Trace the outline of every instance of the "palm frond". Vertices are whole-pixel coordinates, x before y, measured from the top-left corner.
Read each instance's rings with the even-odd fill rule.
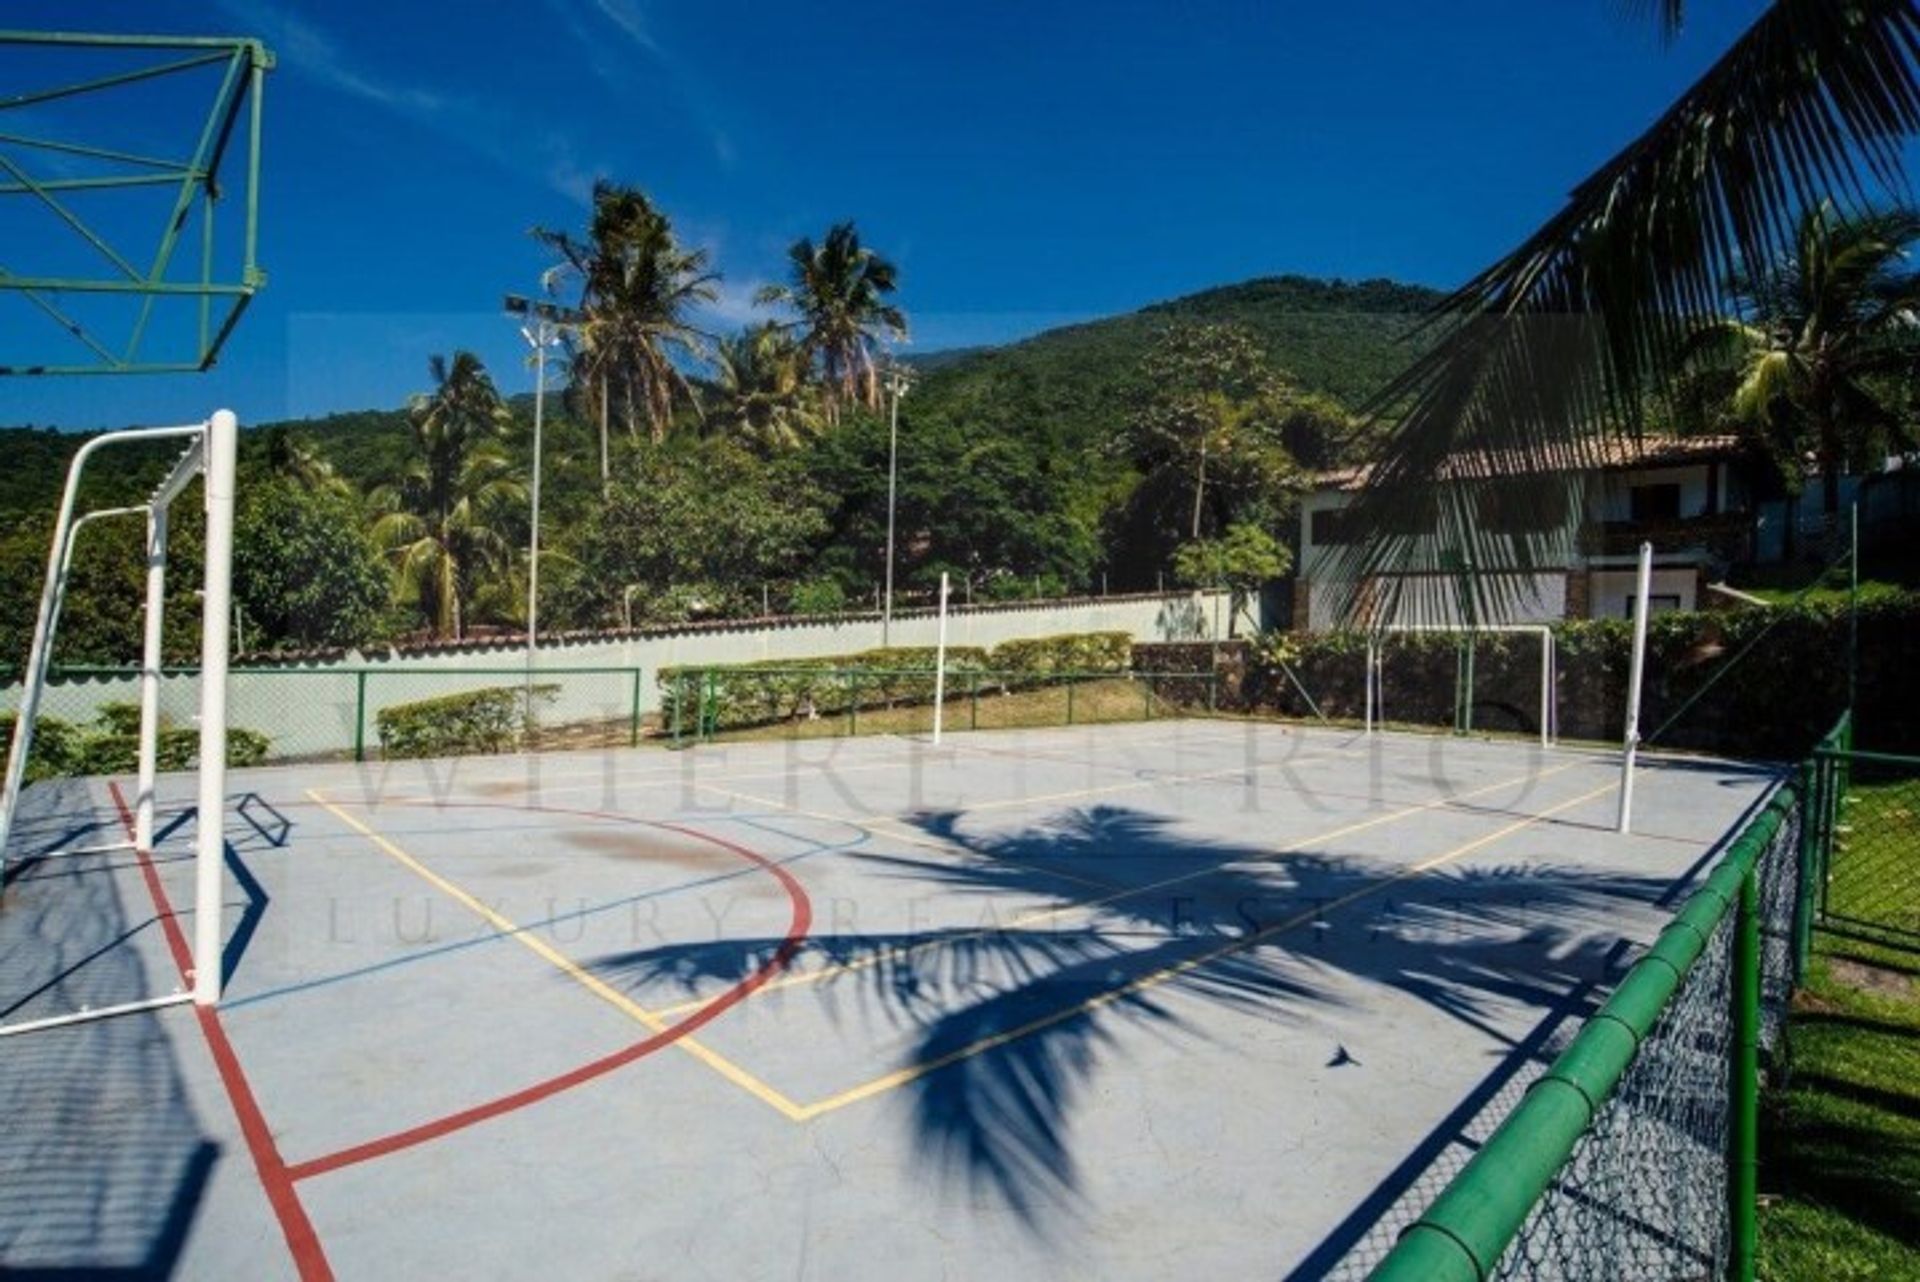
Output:
[[[1474,574],[1461,584],[1486,616],[1524,606],[1536,573],[1553,565],[1558,547],[1536,539],[1492,535],[1476,522],[1473,492],[1523,461],[1529,475],[1556,476],[1597,465],[1609,444],[1642,434],[1649,400],[1671,389],[1697,329],[1719,322],[1730,310],[1727,283],[1742,271],[1763,277],[1792,250],[1801,212],[1830,197],[1857,211],[1869,207],[1869,189],[1904,190],[1902,144],[1920,130],[1920,12],[1911,0],[1777,0],[1660,119],[1576,188],[1561,211],[1518,247],[1442,301],[1431,323],[1435,342],[1368,407],[1392,431],[1350,518],[1363,537],[1332,557],[1333,587],[1349,617],[1363,612],[1380,579],[1408,573]],[[1424,528],[1403,521],[1409,511],[1433,518]],[[1541,485],[1542,506],[1557,501],[1553,485]],[[1659,13],[1676,19],[1680,7],[1662,3]]]

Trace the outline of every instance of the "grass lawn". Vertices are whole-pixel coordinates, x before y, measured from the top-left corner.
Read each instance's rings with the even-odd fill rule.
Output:
[[[1763,1122],[1761,1276],[1779,1282],[1849,1282],[1856,1279],[1920,1279],[1920,949],[1890,948],[1824,932],[1818,935],[1805,989],[1796,997],[1790,1033],[1791,1070],[1784,1088],[1770,1093]],[[1920,894],[1920,882],[1907,871],[1920,863],[1920,828],[1909,823],[1878,827],[1879,835],[1904,847],[1906,858],[1875,860],[1871,871],[1886,881],[1887,901]],[[1847,818],[1857,826],[1871,815],[1887,815],[1895,786],[1856,785]]]
[[[1808,604],[1846,604],[1850,594],[1849,571],[1843,566],[1820,572],[1803,565],[1751,567],[1732,585],[1744,592],[1774,604],[1788,604],[1798,600]],[[1860,592],[1862,602],[1901,595],[1920,590],[1920,562],[1908,555],[1882,553],[1863,553]]]

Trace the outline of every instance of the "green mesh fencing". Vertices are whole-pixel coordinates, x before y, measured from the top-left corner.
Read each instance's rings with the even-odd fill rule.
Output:
[[[1335,1269],[1333,1276],[1393,1282],[1504,1279],[1713,1279],[1752,1276],[1759,1064],[1778,1044],[1801,953],[1812,865],[1802,784],[1782,785],[1739,833],[1696,892],[1593,1016],[1577,1027],[1554,1028],[1535,1054]]]
[[[1893,947],[1920,949],[1920,757],[1855,750],[1848,735],[1831,738],[1816,754],[1809,773],[1819,832],[1814,844],[1821,856],[1817,913],[1823,929]]]
[[[670,669],[660,674],[662,729],[676,746],[723,739],[820,738],[878,734],[929,734],[935,725],[936,677],[931,668],[885,669],[792,665]],[[964,667],[948,671],[940,697],[942,729],[951,732],[994,729],[1064,727],[1206,715],[1216,708],[1219,679],[1214,673],[1165,673],[1118,671],[1019,671]]]
[[[637,743],[657,719],[641,669],[628,667],[534,669],[503,666],[476,668],[410,663],[329,668],[267,667],[230,669],[228,689],[231,763],[238,766],[320,760],[377,760],[389,755],[420,755],[419,745],[433,745],[432,755],[626,746]],[[137,668],[68,668],[51,674],[41,706],[31,777],[120,773],[133,769],[140,692]],[[199,696],[199,673],[194,667],[164,670],[160,685],[161,769],[186,769],[196,738],[193,731]],[[0,689],[0,726],[10,722],[20,693],[17,684]]]

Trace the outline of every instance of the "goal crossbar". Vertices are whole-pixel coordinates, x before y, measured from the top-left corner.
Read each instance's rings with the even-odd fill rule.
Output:
[[[1552,626],[1545,624],[1499,624],[1477,625],[1436,623],[1387,625],[1368,635],[1365,657],[1364,726],[1369,734],[1384,724],[1383,706],[1384,684],[1384,642],[1390,635],[1445,634],[1459,636],[1470,642],[1474,636],[1489,634],[1516,634],[1538,636],[1540,645],[1540,687],[1538,699],[1539,736],[1542,747],[1550,746],[1557,737],[1557,646]],[[1466,679],[1470,685],[1463,696],[1471,706],[1471,669]]]
[[[191,1000],[204,1006],[218,1002],[221,985],[221,892],[227,725],[226,703],[237,419],[224,409],[198,424],[106,432],[85,442],[71,459],[56,523],[0,795],[0,875],[4,874],[70,572],[77,533],[93,520],[144,514],[146,591],[143,624],[134,849],[152,851],[158,754],[160,673],[163,654],[168,515],[172,504],[196,478],[204,478],[206,525],[202,614],[192,990],[0,1026],[0,1037]],[[88,462],[104,448],[168,439],[185,440],[186,449],[145,504],[75,513],[80,486]],[[126,848],[123,842],[88,848],[89,852]]]

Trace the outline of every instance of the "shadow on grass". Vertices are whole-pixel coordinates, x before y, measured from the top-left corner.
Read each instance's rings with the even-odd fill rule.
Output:
[[[1343,1006],[1355,980],[1409,994],[1522,1056],[1538,1052],[1503,1032],[1493,1008],[1518,1000],[1549,1009],[1610,973],[1617,960],[1609,946],[1623,903],[1651,904],[1670,889],[1669,879],[1604,876],[1567,868],[1436,869],[1409,877],[1405,868],[1323,852],[1280,852],[1195,839],[1158,815],[1118,806],[1076,808],[1015,832],[974,832],[962,812],[920,813],[912,822],[948,848],[934,854],[862,854],[862,868],[899,884],[909,926],[875,933],[834,921],[808,941],[775,991],[806,991],[834,1021],[880,1020],[909,1032],[910,1048],[895,1068],[908,1075],[915,1156],[942,1178],[993,1194],[1031,1231],[1043,1235],[1081,1210],[1084,1163],[1074,1144],[1073,1118],[1102,1074],[1124,1073],[1126,1051],[1143,1031],[1197,1050],[1220,1025],[1195,1019],[1208,1010],[1298,1026],[1319,1063],[1351,1058],[1312,1019]],[[669,982],[692,996],[752,974],[783,942],[757,938],[658,946],[600,956],[589,963],[604,977],[637,991]],[[1130,1154],[1103,1149],[1098,1160],[1168,1164],[1169,1175],[1211,1159],[1143,1126]]]

